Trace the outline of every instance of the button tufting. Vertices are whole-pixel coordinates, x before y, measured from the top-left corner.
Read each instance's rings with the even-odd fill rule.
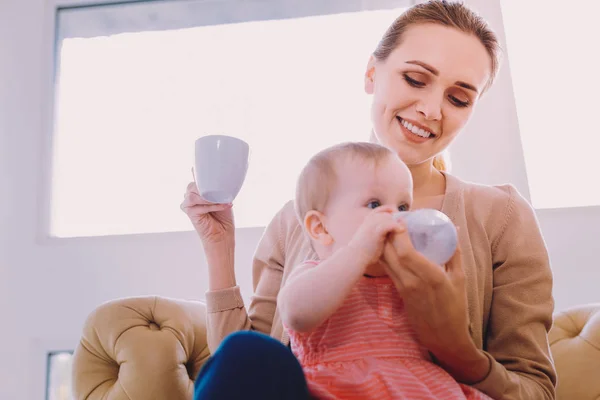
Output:
[[[160,327],[156,323],[151,321],[149,324],[149,329],[153,331],[160,331]]]

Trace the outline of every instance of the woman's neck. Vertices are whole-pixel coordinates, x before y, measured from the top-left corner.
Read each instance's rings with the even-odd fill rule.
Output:
[[[446,185],[444,176],[441,172],[434,168],[432,162],[426,162],[418,165],[410,166],[409,167],[413,180],[413,190],[415,199],[419,199],[425,197],[435,196],[444,194]]]

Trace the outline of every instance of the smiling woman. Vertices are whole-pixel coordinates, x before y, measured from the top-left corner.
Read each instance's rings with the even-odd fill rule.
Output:
[[[480,36],[486,39],[484,31],[477,32],[478,25],[471,26],[465,33],[460,27],[469,23],[462,20],[455,24],[459,29],[433,23],[412,25],[412,18],[408,17],[391,25],[374,52],[367,69],[366,91],[371,94],[376,93],[372,105],[372,114],[381,114],[375,119],[374,129],[380,142],[397,150],[402,159],[409,164],[433,157],[446,149],[464,127],[481,95],[493,81],[498,68],[498,45],[489,39],[481,41]],[[400,34],[403,38],[404,46],[397,46],[396,41]],[[458,76],[449,76],[448,72],[461,70]],[[418,147],[401,145],[405,141],[419,145]],[[379,71],[377,79],[375,65]],[[432,100],[424,102],[423,97]],[[470,60],[466,66],[464,60]]]
[[[457,227],[459,247],[444,269],[417,253],[403,228],[394,225],[366,261],[351,253],[357,246],[339,246],[338,269],[325,269],[331,281],[348,279],[347,267],[360,279],[368,273],[371,261],[384,261],[387,285],[402,303],[413,333],[435,363],[457,382],[477,390],[464,390],[464,396],[420,394],[428,398],[555,399],[556,372],[549,352],[548,333],[553,321],[552,275],[547,251],[532,207],[512,185],[484,185],[467,182],[440,169],[434,159],[452,143],[469,121],[481,96],[493,82],[498,66],[499,50],[498,39],[485,20],[459,1],[429,0],[402,13],[384,34],[362,74],[365,92],[371,96],[372,138],[397,154],[407,165],[413,180],[412,209],[434,208],[445,213]],[[279,210],[263,234],[253,260],[254,295],[246,312],[235,277],[235,237],[232,207],[208,203],[198,195],[193,183],[188,186],[182,205],[202,241],[208,265],[209,291],[206,295],[209,312],[207,321],[209,346],[219,360],[207,367],[197,382],[197,399],[210,398],[211,390],[232,390],[226,377],[234,371],[228,367],[228,356],[248,363],[245,370],[256,370],[256,360],[271,360],[274,366],[279,358],[295,359],[282,344],[297,344],[286,323],[280,297],[286,285],[297,283],[294,271],[304,267],[306,260],[321,260],[321,254],[316,253],[295,213],[296,202],[289,202]],[[330,296],[341,295],[318,279],[314,285],[309,284],[290,302],[301,305],[306,301],[318,299],[317,291]],[[340,333],[338,337],[350,346],[376,348],[380,341]],[[363,313],[348,313],[340,326],[364,326]],[[336,319],[325,303],[315,302],[312,307],[325,321]],[[332,233],[326,222],[316,227],[334,243],[345,235]],[[248,385],[260,382],[266,393],[275,388],[257,375],[248,375]],[[402,307],[383,307],[378,319],[386,319],[388,314],[399,314]],[[254,346],[256,339],[273,347],[262,355]],[[291,367],[288,372],[302,382],[304,375]],[[336,345],[322,347],[323,354],[336,353]],[[343,372],[323,368],[321,377]],[[282,369],[274,368],[265,373],[280,374]],[[261,364],[260,373],[266,372],[268,362]],[[364,212],[364,223],[373,214]],[[388,386],[389,392],[403,386]],[[258,336],[257,331],[272,337]],[[252,330],[251,335],[239,331]]]

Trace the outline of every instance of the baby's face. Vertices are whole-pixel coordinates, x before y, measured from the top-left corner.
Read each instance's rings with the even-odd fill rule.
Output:
[[[326,228],[334,241],[330,249],[330,253],[348,244],[363,222],[365,218],[373,209],[383,206],[390,206],[401,211],[408,211],[412,202],[412,179],[409,169],[396,157],[391,156],[380,161],[378,165],[370,162],[357,159],[340,161],[336,170],[338,180],[324,211]]]

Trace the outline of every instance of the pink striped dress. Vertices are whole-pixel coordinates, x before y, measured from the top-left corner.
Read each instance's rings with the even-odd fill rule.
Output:
[[[466,385],[458,383],[440,367],[430,361],[427,351],[418,343],[407,318],[403,303],[389,277],[373,278],[363,277],[352,291],[344,303],[333,315],[314,331],[310,333],[299,333],[288,329],[292,350],[302,365],[312,394],[320,399],[409,399],[414,400],[437,399],[492,399],[486,395]]]

